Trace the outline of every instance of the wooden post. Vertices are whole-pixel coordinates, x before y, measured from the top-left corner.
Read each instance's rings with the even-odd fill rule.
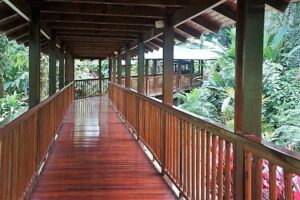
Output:
[[[108,76],[109,81],[112,81],[112,60],[110,57],[108,60],[108,69],[109,67],[108,72],[108,74],[109,78]]]
[[[243,134],[254,134],[261,137],[261,113],[262,91],[262,76],[263,54],[263,45],[264,23],[264,0],[239,0],[238,3],[239,8],[237,26],[237,46],[236,57],[237,55],[236,64],[236,81],[235,126],[235,130]]]
[[[56,42],[55,38],[54,38],[50,40],[49,61],[49,96],[50,96],[56,93],[56,60]]]
[[[29,24],[29,108],[31,108],[38,104],[39,104],[40,100],[40,45],[40,12],[39,8],[33,6],[32,9],[32,19]]]
[[[237,35],[236,58],[236,79],[235,102],[235,132],[241,134],[254,134],[261,137],[261,124],[262,90],[262,75],[263,53],[264,16],[265,0],[237,0],[238,7],[237,20]],[[234,174],[234,199],[244,199],[245,190],[243,183],[245,183],[244,178],[244,154],[242,145],[238,144],[234,144],[234,167],[235,165]],[[253,161],[253,166],[255,166],[256,158]],[[253,181],[255,182],[257,178],[253,177]],[[256,174],[255,169],[253,169],[253,174]],[[252,192],[256,191],[255,187]]]
[[[112,59],[112,82],[116,82],[116,57],[114,56],[110,59]]]
[[[59,89],[62,89],[64,87],[65,83],[64,77],[65,73],[64,70],[65,72],[64,66],[65,68],[65,62],[63,54],[63,49],[59,57]]]
[[[102,93],[102,77],[103,79],[102,74],[102,61],[103,60],[99,59],[99,70],[98,68],[99,72],[98,71],[99,75],[98,77],[99,79],[99,94],[101,97]]]
[[[120,84],[121,86],[122,78],[122,61],[120,52],[119,52],[117,60],[117,64],[118,78],[118,84]]]
[[[130,46],[126,45],[125,50],[125,87],[130,88],[131,86],[131,60],[129,47]]]
[[[174,49],[174,29],[171,24],[171,15],[168,13],[165,18],[164,28],[163,33],[163,103],[171,105],[173,105],[173,69]]]
[[[190,63],[190,90],[192,87],[193,80],[194,68],[194,60],[191,60]]]
[[[144,55],[145,48],[144,44],[143,37],[142,35],[139,35],[138,48],[138,78],[137,91],[140,93],[144,94],[144,72],[145,68]]]
[[[182,71],[181,64],[181,60],[178,60],[177,62],[178,68],[177,83],[177,89],[180,88],[181,78]]]
[[[147,58],[145,65],[145,69],[146,83],[146,95],[150,94],[149,93],[149,85],[148,80],[149,76],[148,78],[149,72],[149,61]]]
[[[65,64],[65,84],[66,86],[69,82],[68,81],[68,75],[69,71],[68,73],[69,69],[68,71],[69,63],[68,54],[66,50],[64,54]]]

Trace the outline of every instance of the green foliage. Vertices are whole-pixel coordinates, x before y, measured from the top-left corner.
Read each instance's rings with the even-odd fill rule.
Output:
[[[14,114],[25,107],[26,107],[26,103],[23,101],[19,99],[21,99],[21,95],[20,95],[15,92],[13,95],[8,95],[4,98],[1,98],[0,101],[0,121],[1,121],[7,117],[13,114]]]

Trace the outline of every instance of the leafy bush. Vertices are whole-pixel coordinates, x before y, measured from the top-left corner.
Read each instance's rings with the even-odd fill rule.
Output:
[[[19,110],[24,108],[26,107],[26,103],[24,101],[20,100],[20,95],[15,92],[13,95],[6,95],[6,97],[0,99],[0,121],[1,121],[7,117],[18,112]]]

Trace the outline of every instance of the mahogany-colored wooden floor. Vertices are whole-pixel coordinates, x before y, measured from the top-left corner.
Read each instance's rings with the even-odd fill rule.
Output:
[[[141,200],[145,199],[150,200],[155,200],[176,199],[172,192],[156,170],[154,168],[137,143],[111,107],[107,97],[97,97],[89,99],[77,100],[71,108],[65,120],[53,150],[48,159],[48,161],[30,198],[34,200],[61,199],[65,200],[72,199],[96,199],[115,200],[134,199]]]

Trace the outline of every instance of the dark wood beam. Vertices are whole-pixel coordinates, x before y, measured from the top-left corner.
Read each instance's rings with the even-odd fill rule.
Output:
[[[162,48],[163,46],[163,42],[160,42],[162,41],[158,39],[155,39],[151,40],[151,42],[152,43]]]
[[[14,12],[15,12],[28,22],[29,22],[34,19],[32,19],[31,9],[28,5],[24,0],[4,0],[8,7],[9,6],[13,11],[12,11],[14,15]],[[50,39],[52,36],[51,32],[47,26],[42,22],[41,21],[40,29],[41,33],[46,37]],[[56,41],[59,43],[60,43],[60,41]],[[31,3],[33,3],[32,1]],[[1,17],[1,13],[0,15]]]
[[[202,33],[196,30],[191,27],[188,26],[184,24],[181,25],[176,28],[179,29],[184,32],[191,36],[199,39],[201,37]]]
[[[69,29],[76,30],[98,30],[117,31],[123,31],[130,32],[128,31],[135,32],[145,32],[151,29],[149,26],[133,25],[114,25],[102,24],[74,23],[54,22],[49,22],[48,25],[51,29],[56,29],[65,30]]]
[[[28,23],[24,24],[23,25],[9,31],[8,31],[5,33],[8,39],[10,40],[14,40],[20,36],[22,36],[26,34],[27,33],[28,35]]]
[[[155,19],[147,18],[131,17],[101,16],[84,15],[80,14],[69,14],[49,13],[43,13],[42,16],[42,20],[46,22],[57,22],[78,23],[82,23],[103,24],[107,24],[128,25],[137,25],[154,27],[155,25]]]
[[[134,40],[138,37],[133,36],[129,36],[115,35],[104,35],[98,34],[100,35],[88,34],[79,34],[73,33],[75,34],[58,34],[57,37],[61,38],[59,39],[68,38],[79,38],[77,39],[86,38],[90,38],[107,39],[113,39],[111,40],[117,39],[132,40]]]
[[[266,0],[266,4],[281,12],[284,12],[285,11],[289,4],[289,2],[284,0]]]
[[[187,39],[187,38],[177,33],[174,33],[174,38],[179,41],[183,43],[185,43]],[[173,41],[173,43],[174,43],[174,42]]]
[[[146,45],[152,49],[158,51],[159,50],[159,46],[156,45],[151,42],[147,42]]]
[[[51,2],[44,2],[42,5],[41,11],[44,13],[59,13],[80,14],[93,15],[106,16],[133,17],[137,17],[152,18],[161,19],[165,11],[163,8],[156,8],[154,13],[153,8],[125,6],[113,5],[90,4],[81,3]]]
[[[202,16],[199,16],[193,19],[192,20],[192,21],[208,30],[212,32],[218,32],[221,26],[222,25],[216,24],[216,22],[211,20],[210,18]]]
[[[138,0],[129,0],[131,1],[125,0],[47,0],[45,1],[52,2],[60,2],[79,3],[87,3],[98,4],[115,5],[134,6],[140,6],[159,7],[173,7],[177,8],[185,7],[189,2],[189,0],[188,0],[184,2],[181,0],[163,0],[165,1],[157,0],[142,0],[144,1]]]
[[[138,78],[137,91],[142,94],[144,94],[145,90],[144,89],[144,73],[145,69],[144,68],[145,64],[144,59],[145,61],[145,45],[143,40],[143,36],[141,35],[139,36],[138,45]]]
[[[233,10],[227,5],[225,4],[221,4],[223,5],[220,5],[214,8],[213,10],[221,14],[230,19],[234,21],[236,21],[237,13]]]
[[[203,14],[209,10],[213,9],[213,8],[218,6],[227,1],[225,0],[207,0],[203,1],[195,1],[185,8],[177,11],[172,17],[172,18],[171,22],[173,27],[176,27],[190,20]],[[144,36],[144,41],[147,42],[162,35],[162,29],[153,28],[153,29],[145,33],[144,32],[143,38]],[[138,44],[134,43],[130,43],[130,49],[136,48]]]
[[[62,35],[67,34],[65,35],[72,34],[89,35],[110,35],[127,36],[138,37],[138,33],[137,33],[130,31],[121,31],[121,32],[105,30],[100,31],[96,30],[79,30],[67,29],[61,30],[59,29],[54,32],[57,35]]]
[[[40,13],[38,9],[34,8],[33,7],[32,12],[33,20],[30,22],[29,27],[29,108],[31,108],[39,104],[40,100]]]
[[[171,15],[168,14],[165,18],[165,24],[163,32],[163,101],[164,103],[169,105],[173,105],[173,68],[174,60],[173,62],[174,56],[174,29],[171,23],[172,17],[171,19]]]

